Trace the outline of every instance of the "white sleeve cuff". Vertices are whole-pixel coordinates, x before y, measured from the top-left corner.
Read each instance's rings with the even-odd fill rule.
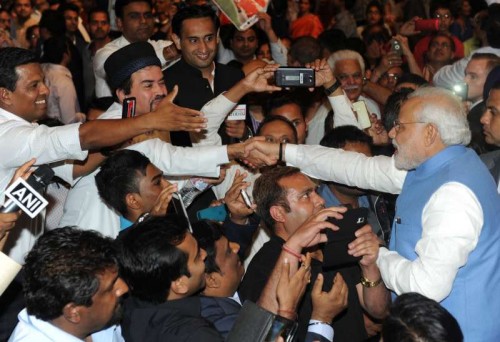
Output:
[[[319,323],[317,324],[309,325],[308,328],[308,332],[316,333],[329,340],[329,341],[333,341],[334,333],[333,327],[329,324],[325,324],[319,321],[310,319],[309,324],[315,323]]]

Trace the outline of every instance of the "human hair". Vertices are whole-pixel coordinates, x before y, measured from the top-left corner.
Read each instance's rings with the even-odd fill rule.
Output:
[[[321,58],[322,50],[318,40],[311,36],[303,36],[294,40],[291,45],[289,53],[293,60],[298,62],[302,67],[307,63],[313,62],[317,59]]]
[[[72,11],[77,13],[78,14],[79,14],[81,9],[76,4],[72,3],[63,3],[58,7],[57,11],[61,12],[63,14],[67,11]]]
[[[94,231],[82,230],[75,227],[64,227],[47,232],[39,238],[25,259],[24,272],[25,270],[24,295],[28,313],[44,321],[50,321],[62,315],[64,306],[70,303],[80,306],[92,306],[92,297],[98,291],[100,284],[99,275],[108,269],[117,269],[117,257],[112,240]]]
[[[487,61],[486,68],[487,73],[488,73],[495,67],[499,65],[500,65],[500,57],[495,54],[491,53],[476,53],[471,56],[470,61],[475,60],[483,60]]]
[[[206,259],[204,260],[205,266],[205,273],[208,274],[216,272],[220,272],[220,269],[216,262],[216,257],[217,253],[216,242],[224,235],[222,227],[218,222],[206,220],[201,220],[196,222],[192,223],[193,235],[197,241],[200,248],[204,249],[206,252]]]
[[[190,276],[188,269],[188,255],[177,247],[185,240],[187,232],[186,220],[176,215],[168,215],[163,217],[150,217],[126,230],[116,240],[118,246],[120,273],[127,284],[131,295],[141,300],[156,304],[166,302],[170,289],[171,283],[184,275]]]
[[[220,26],[220,21],[214,10],[208,5],[204,5],[200,6],[196,5],[192,5],[179,9],[172,19],[172,32],[176,34],[177,36],[181,36],[182,25],[183,21],[188,19],[207,18],[211,19],[214,25],[216,32]]]
[[[37,29],[39,29],[39,25],[35,24],[37,25],[32,25],[27,28],[25,34],[25,38],[28,42],[30,40],[32,35],[34,34],[34,30]]]
[[[96,185],[100,196],[107,205],[118,212],[123,216],[126,216],[128,211],[126,201],[126,195],[130,193],[139,193],[139,184],[141,177],[146,176],[146,168],[151,163],[149,159],[141,153],[133,150],[124,149],[117,151],[104,161],[99,171],[95,176]]]
[[[298,99],[290,94],[290,92],[284,91],[280,91],[282,92],[275,93],[266,102],[264,106],[264,112],[265,116],[273,115],[272,112],[274,109],[279,108],[285,105],[292,104],[297,105],[300,109],[302,115],[304,116],[304,108]]]
[[[417,293],[406,293],[397,297],[391,307],[389,316],[384,320],[382,328],[382,337],[384,342],[459,342],[463,341],[463,335],[459,325],[455,318],[443,307],[435,301]]]
[[[428,86],[429,84],[427,80],[421,76],[416,74],[410,73],[404,73],[398,80],[395,86],[399,85],[403,83],[410,83],[416,85],[417,87]]]
[[[486,101],[489,96],[491,90],[493,89],[498,90],[500,85],[500,65],[495,67],[488,73],[488,74],[487,78],[486,78],[483,90],[483,100]]]
[[[318,41],[321,47],[327,50],[331,53],[336,51],[341,50],[346,48],[346,35],[342,30],[338,29],[329,29],[322,32],[318,37]]]
[[[294,141],[289,143],[297,143],[298,139],[297,130],[293,123],[285,117],[284,116],[276,115],[269,115],[264,118],[264,119],[259,125],[258,130],[257,128],[256,136],[260,136],[261,135],[261,131],[265,125],[278,121],[285,123],[293,132],[293,137]]]
[[[415,110],[415,120],[434,124],[438,129],[442,142],[447,146],[460,144],[461,145],[468,145],[471,139],[471,134],[465,109],[460,99],[448,90],[443,88],[431,87],[423,87],[416,90],[408,96],[408,99],[414,98],[418,98],[422,99],[420,106]]]
[[[384,43],[388,42],[391,38],[390,32],[387,29],[384,25],[380,24],[371,24],[373,25],[369,25],[363,30],[362,34],[363,42],[367,45],[371,44],[374,40],[378,41],[380,43]]]
[[[492,3],[494,4],[489,5],[487,9],[488,13],[488,16],[484,27],[481,27],[486,33],[487,40],[490,46],[494,48],[500,48],[500,4],[496,3]]]
[[[358,128],[352,125],[346,125],[337,127],[331,130],[324,136],[320,142],[320,145],[327,147],[334,148],[344,148],[347,143],[360,143],[367,144],[371,148],[373,140],[370,136]]]
[[[401,106],[407,99],[409,94],[415,90],[408,88],[404,88],[399,91],[392,93],[388,98],[384,107],[383,120],[383,124],[386,131],[389,132],[394,125],[394,121],[398,119],[399,114]]]
[[[283,188],[278,184],[281,179],[295,175],[300,173],[300,169],[294,167],[285,166],[281,167],[276,167],[269,170],[262,174],[255,182],[253,192],[253,197],[257,207],[256,211],[263,221],[268,229],[274,231],[275,220],[271,217],[270,210],[271,207],[277,205],[282,206],[288,213],[291,210],[288,202],[286,198],[287,190]]]
[[[337,62],[345,60],[357,60],[360,66],[362,74],[364,74],[365,70],[365,64],[363,58],[358,52],[351,50],[341,50],[334,52],[328,59],[328,63],[331,69],[335,71],[335,66]]]
[[[123,9],[128,5],[135,2],[143,2],[148,4],[151,9],[152,7],[152,1],[150,0],[116,0],[114,8],[116,17],[122,19],[123,19]]]
[[[381,23],[383,22],[384,14],[384,9],[381,3],[377,0],[371,0],[366,6],[365,12],[365,16],[367,16],[371,7],[376,7],[380,13],[381,17]]]
[[[451,36],[448,35],[444,33],[438,32],[437,32],[430,38],[428,46],[428,50],[431,46],[431,45],[437,37],[443,37],[449,40],[450,46],[451,51],[455,52],[456,50],[455,42],[454,41]]]
[[[40,29],[44,28],[49,32],[51,36],[64,36],[66,32],[66,28],[64,16],[61,11],[48,9],[43,12],[39,23]]]
[[[43,45],[43,51],[40,62],[45,63],[60,64],[63,59],[64,52],[69,54],[69,43],[66,37],[62,36],[55,36],[46,40]]]
[[[11,91],[15,91],[17,82],[19,77],[16,68],[20,66],[32,63],[38,63],[35,53],[29,50],[21,48],[13,47],[7,47],[0,49],[0,86],[7,89]]]
[[[429,14],[430,12],[431,17],[433,16],[435,12],[439,9],[442,9],[449,10],[451,14],[451,4],[447,1],[439,0],[435,0],[431,2],[430,9]]]
[[[108,11],[104,9],[97,7],[93,7],[88,13],[87,19],[88,17],[88,22],[90,22],[92,17],[95,13],[104,13],[106,16],[108,23],[110,22],[110,17]]]

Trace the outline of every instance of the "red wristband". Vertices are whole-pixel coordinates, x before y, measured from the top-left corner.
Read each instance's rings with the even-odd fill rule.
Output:
[[[302,255],[294,251],[288,247],[284,244],[282,247],[282,248],[285,252],[290,254],[294,256],[300,261],[302,257]]]

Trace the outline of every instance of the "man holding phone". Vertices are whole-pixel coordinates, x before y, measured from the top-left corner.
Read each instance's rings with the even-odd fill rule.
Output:
[[[257,206],[257,212],[272,233],[271,238],[254,257],[248,268],[239,290],[242,299],[257,300],[267,282],[275,264],[282,250],[288,251],[290,258],[303,252],[291,250],[287,247],[287,240],[297,231],[309,225],[331,227],[331,223],[324,221],[329,217],[340,218],[345,209],[340,207],[324,208],[325,201],[317,194],[315,183],[298,169],[290,167],[279,167],[271,170],[259,177],[254,186],[253,196]],[[380,243],[368,224],[355,232],[356,239],[347,246],[349,255],[362,259],[358,262],[354,262],[347,266],[335,267],[323,270],[324,255],[321,249],[312,249],[313,256],[311,266],[313,283],[318,273],[324,272],[325,283],[331,282],[335,273],[340,272],[345,280],[349,291],[348,310],[333,322],[336,341],[364,341],[366,336],[363,318],[363,309],[376,318],[384,318],[389,302],[389,294],[381,280],[379,271],[375,263]],[[303,303],[298,310],[299,322],[298,338],[300,339],[305,335],[307,323],[310,319],[311,311],[310,291],[306,291]],[[322,322],[328,324],[332,322]]]
[[[452,35],[449,29],[453,21],[453,17],[449,5],[443,2],[436,2],[431,9],[432,17],[439,21],[438,32],[449,36],[453,39],[455,46],[455,53],[454,57],[459,59],[464,57],[464,48],[463,44],[458,37]],[[418,64],[421,69],[424,67],[425,63],[424,57],[428,49],[429,45],[432,35],[428,35],[419,40],[415,46],[413,53]]]

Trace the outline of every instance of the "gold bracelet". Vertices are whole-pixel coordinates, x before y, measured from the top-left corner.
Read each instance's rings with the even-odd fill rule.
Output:
[[[377,286],[382,283],[382,278],[381,278],[376,281],[371,281],[366,278],[362,275],[360,279],[360,281],[361,285],[367,288],[372,288]]]

